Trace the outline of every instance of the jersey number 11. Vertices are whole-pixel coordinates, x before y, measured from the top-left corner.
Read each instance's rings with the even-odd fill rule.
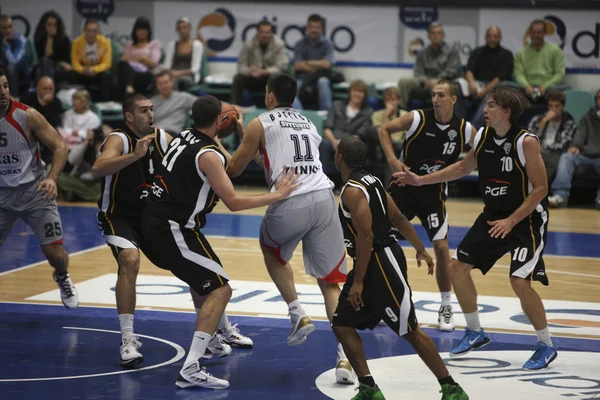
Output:
[[[294,162],[309,161],[314,161],[311,149],[310,140],[309,136],[306,134],[298,135],[292,134],[294,135],[289,136],[294,144],[295,151]],[[305,155],[302,156],[301,149],[300,136],[305,145]]]

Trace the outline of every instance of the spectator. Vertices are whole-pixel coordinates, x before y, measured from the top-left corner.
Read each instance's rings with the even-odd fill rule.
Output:
[[[202,42],[191,37],[191,32],[192,28],[190,20],[186,17],[182,17],[177,20],[176,28],[179,35],[179,40],[169,42],[166,49],[164,68],[169,70],[175,86],[179,90],[183,91],[194,85],[199,83],[201,79],[201,67],[204,49]]]
[[[99,101],[108,101],[110,97],[111,80],[110,71],[112,64],[112,47],[109,39],[101,35],[98,21],[91,19],[87,19],[84,25],[83,34],[74,40],[72,45],[71,54],[72,66],[74,71],[73,76],[73,83],[87,86],[90,84],[94,84],[98,86],[100,95],[99,96]]]
[[[566,151],[573,137],[576,127],[575,119],[569,113],[564,111],[566,100],[564,93],[556,90],[548,93],[547,97],[548,103],[548,111],[545,115],[541,114],[534,116],[529,125],[529,130],[535,134],[540,138],[541,146],[541,152],[546,168],[548,180],[551,183],[554,179],[561,154]]]
[[[101,122],[99,117],[89,109],[91,99],[88,90],[78,90],[73,94],[72,99],[73,107],[64,113],[61,126],[57,130],[59,134],[63,137],[68,146],[69,150],[71,150],[85,140],[91,132],[101,127]]]
[[[57,84],[67,81],[72,70],[71,59],[71,42],[65,32],[65,27],[62,18],[54,11],[48,11],[42,15],[34,33],[34,43],[39,61],[36,67],[36,78],[47,76],[51,78]]]
[[[552,89],[559,90],[564,90],[568,88],[562,85],[566,71],[564,54],[560,48],[554,44],[545,42],[544,38],[547,30],[545,21],[539,20],[535,20],[530,24],[529,31],[530,43],[521,49],[515,56],[514,76],[517,84],[524,91],[528,98],[536,102],[540,100]]]
[[[553,207],[567,207],[572,180],[575,175],[585,177],[600,176],[600,89],[596,94],[596,107],[588,111],[583,117],[579,123],[570,146],[567,152],[562,154],[559,161],[556,177],[552,184],[552,191],[553,195],[549,197],[549,204]],[[600,188],[598,188],[596,195],[595,204],[596,208],[600,211]]]
[[[406,110],[410,98],[415,98],[425,103],[431,101],[430,87],[440,79],[448,79],[452,80],[459,77],[461,70],[461,65],[460,56],[457,50],[449,45],[444,41],[445,37],[445,33],[442,25],[438,23],[431,23],[428,29],[428,37],[431,43],[421,51],[417,56],[414,68],[414,78],[404,78],[399,81],[400,97],[400,107]]]
[[[168,71],[163,71],[156,75],[155,80],[156,86],[158,90],[158,95],[152,96],[151,101],[154,107],[154,122],[155,126],[162,128],[173,135],[177,135],[184,129],[189,117],[190,110],[197,97],[187,92],[181,92],[173,89],[174,85],[173,81]]]
[[[461,88],[464,97],[468,97],[477,105],[477,109],[471,121],[476,126],[482,126],[485,124],[483,112],[486,104],[487,95],[489,91],[501,82],[511,81],[514,68],[514,60],[512,52],[502,47],[500,44],[502,36],[501,30],[496,26],[490,26],[486,32],[486,45],[476,48],[470,55],[466,69],[465,76],[468,86],[468,94]],[[462,111],[455,104],[455,113],[463,118],[465,114],[464,105]]]
[[[50,125],[56,129],[60,126],[63,112],[62,104],[59,99],[55,97],[55,85],[53,80],[49,77],[42,77],[37,84],[35,92],[29,92],[23,95],[21,99],[21,102],[33,108],[43,115]],[[47,164],[50,164],[52,160],[52,151],[40,143],[41,155],[42,160]]]
[[[120,93],[121,98],[136,91],[143,93],[150,93],[154,77],[161,55],[161,44],[156,40],[152,40],[152,30],[149,19],[145,17],[138,17],[134,24],[131,35],[132,40],[128,42],[122,52],[121,60],[118,65],[118,86],[122,92]]]
[[[238,71],[234,78],[232,88],[231,103],[237,105],[241,104],[242,96],[244,90],[257,91],[264,91],[269,75],[275,73],[281,73],[286,72],[288,65],[288,56],[285,44],[278,36],[274,35],[272,26],[268,21],[264,20],[257,24],[257,34],[245,42],[238,58]]]
[[[321,110],[328,110],[332,107],[331,74],[331,69],[335,62],[334,60],[332,43],[323,35],[324,25],[324,20],[319,14],[313,14],[309,16],[306,28],[306,36],[295,44],[294,51],[294,64],[298,87],[299,96],[295,98],[294,108],[299,109],[303,108],[300,96],[305,103],[307,98],[312,101],[314,97],[318,98],[318,108]]]
[[[0,44],[0,51],[6,63],[5,68],[10,88],[10,92],[12,96],[18,98],[20,94],[21,87],[28,88],[30,84],[30,78],[31,66],[27,57],[33,55],[33,49],[29,40],[23,35],[13,30],[13,22],[11,17],[7,15],[0,15],[0,32],[2,40]]]
[[[389,122],[403,115],[408,111],[399,108],[400,92],[397,87],[390,87],[385,89],[382,93],[383,100],[385,107],[384,109],[377,111],[373,113],[371,119],[373,127],[379,127],[385,123]]]

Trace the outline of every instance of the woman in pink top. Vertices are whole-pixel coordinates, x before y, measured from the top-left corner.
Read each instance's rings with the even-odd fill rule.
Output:
[[[122,52],[121,60],[118,65],[118,86],[123,98],[128,94],[135,91],[148,92],[153,82],[153,77],[160,60],[161,54],[161,46],[159,40],[152,40],[152,31],[149,20],[145,17],[139,17],[134,24],[132,32],[132,41],[128,42]]]

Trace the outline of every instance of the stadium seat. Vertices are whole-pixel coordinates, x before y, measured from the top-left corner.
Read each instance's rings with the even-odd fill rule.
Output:
[[[595,107],[594,95],[590,92],[579,90],[568,90],[564,92],[566,99],[565,111],[570,113],[573,117],[577,124],[586,112],[587,113],[589,109]]]

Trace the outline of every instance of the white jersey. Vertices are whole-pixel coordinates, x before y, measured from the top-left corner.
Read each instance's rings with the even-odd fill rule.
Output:
[[[280,107],[261,114],[258,117],[264,129],[265,141],[265,148],[262,152],[262,159],[265,170],[266,179],[271,191],[275,191],[275,185],[281,178],[284,166],[295,169],[298,176],[297,182],[303,183],[289,195],[294,196],[326,189],[332,189],[335,184],[324,174],[319,153],[319,146],[322,139],[315,126],[309,119],[293,108]]]
[[[26,131],[26,112],[29,107],[19,102],[11,100],[8,111],[3,119],[0,119],[0,187],[16,187],[36,180],[45,172],[45,165],[40,156],[39,143],[35,138],[28,138]]]

